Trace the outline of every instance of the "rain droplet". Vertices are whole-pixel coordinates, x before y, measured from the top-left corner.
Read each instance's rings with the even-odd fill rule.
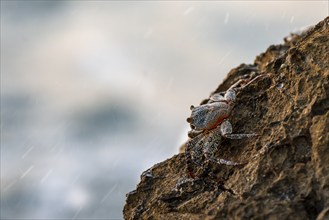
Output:
[[[193,11],[194,8],[192,7],[190,7],[186,10],[185,10],[183,14],[186,15],[190,13],[192,11]]]
[[[226,12],[224,22],[225,26],[227,24],[229,20],[230,14],[229,12]]]
[[[20,179],[23,179],[34,167],[34,165],[32,165],[21,175]]]
[[[43,177],[40,182],[42,185],[52,173],[53,171],[51,168]]]
[[[33,150],[34,146],[31,146],[21,157],[21,159],[23,159]]]

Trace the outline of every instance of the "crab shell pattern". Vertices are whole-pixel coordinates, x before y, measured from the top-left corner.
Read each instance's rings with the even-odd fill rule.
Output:
[[[192,129],[199,131],[211,130],[217,127],[222,121],[230,116],[231,108],[231,106],[225,101],[221,101],[219,102],[215,102],[204,105],[202,105],[197,107],[191,106],[192,111],[191,115],[188,119],[187,117],[187,122],[189,122]]]

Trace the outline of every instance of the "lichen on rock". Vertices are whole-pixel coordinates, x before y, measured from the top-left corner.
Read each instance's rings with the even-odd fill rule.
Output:
[[[128,193],[124,213],[125,219],[313,219],[322,220],[329,219],[329,16],[317,25],[302,33],[286,38],[284,44],[271,46],[263,53],[256,57],[254,64],[249,65],[243,64],[231,70],[224,81],[213,93],[224,91],[240,78],[246,75],[268,74],[269,76],[243,90],[238,97],[230,119],[236,132],[256,132],[260,137],[243,140],[224,140],[218,147],[218,156],[234,161],[247,162],[242,166],[229,166],[213,164],[208,164],[212,175],[206,175],[193,181],[185,180],[181,178],[186,175],[184,154],[180,153],[167,160],[155,165],[143,173],[136,190]],[[206,104],[209,100],[205,99],[201,104]]]

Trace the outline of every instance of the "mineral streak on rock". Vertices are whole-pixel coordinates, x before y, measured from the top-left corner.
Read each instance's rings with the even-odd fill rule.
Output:
[[[165,161],[155,165],[144,173],[136,190],[128,194],[124,211],[124,219],[313,219],[322,220],[329,219],[329,16],[317,25],[302,33],[292,35],[281,45],[272,45],[263,53],[256,57],[254,64],[250,65],[243,64],[231,70],[225,80],[213,93],[224,91],[241,77],[248,75],[270,74],[270,76],[245,89],[239,94],[230,119],[235,133],[254,132],[259,134],[258,138],[243,140],[223,140],[218,149],[218,156],[234,161],[247,162],[244,166],[236,167],[212,164],[208,164],[211,173],[193,181],[186,180],[185,161],[184,153],[180,153]],[[208,103],[207,99],[200,104]]]

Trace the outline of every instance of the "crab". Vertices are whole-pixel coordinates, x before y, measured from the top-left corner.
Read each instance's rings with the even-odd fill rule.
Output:
[[[195,107],[192,105],[190,109],[192,110],[191,116],[186,120],[189,122],[192,129],[187,135],[191,138],[187,143],[185,152],[187,172],[190,177],[195,178],[194,174],[193,163],[202,168],[202,163],[201,161],[203,155],[206,160],[214,163],[234,166],[243,164],[228,160],[217,158],[215,157],[215,153],[219,145],[222,138],[237,139],[248,138],[258,136],[256,133],[247,134],[243,133],[237,134],[232,133],[232,125],[229,120],[234,104],[236,100],[237,93],[247,86],[264,76],[265,75],[260,75],[249,81],[245,79],[241,79],[232,85],[224,94],[218,93],[213,94],[209,99],[209,103]]]

